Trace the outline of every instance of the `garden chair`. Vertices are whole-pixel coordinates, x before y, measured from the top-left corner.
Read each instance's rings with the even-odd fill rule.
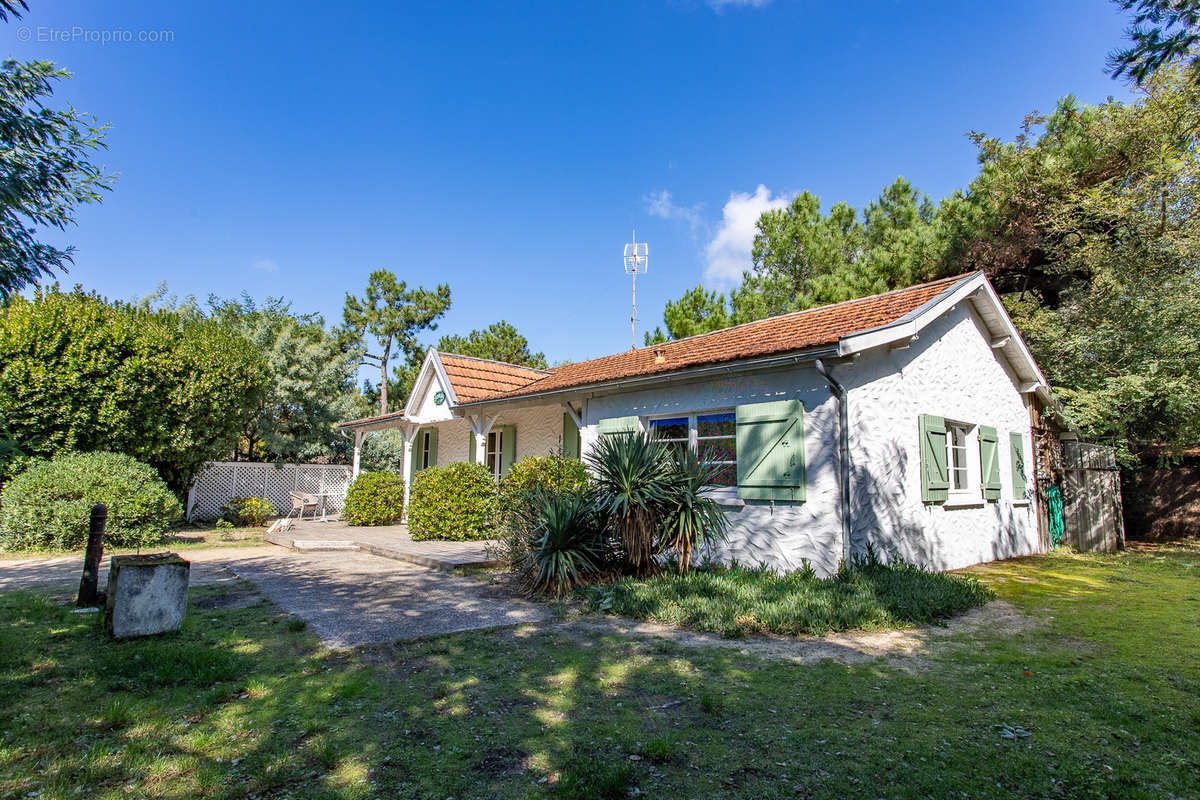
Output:
[[[292,503],[292,508],[289,517],[293,513],[297,514],[297,518],[302,520],[303,516],[306,511],[311,511],[312,519],[316,517],[318,506],[318,498],[310,494],[293,491],[289,492]]]

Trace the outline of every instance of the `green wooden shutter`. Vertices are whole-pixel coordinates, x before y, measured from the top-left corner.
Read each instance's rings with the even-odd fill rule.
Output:
[[[1027,484],[1023,438],[1021,433],[1010,432],[1010,447],[1013,497],[1015,501],[1026,500]]]
[[[579,460],[581,456],[581,439],[579,430],[570,414],[563,412],[562,439],[562,449],[564,457],[576,460]]]
[[[433,427],[430,431],[429,458],[429,466],[438,466],[438,429]]]
[[[468,463],[476,463],[476,438],[475,434],[472,430],[469,434],[468,459]]]
[[[738,496],[743,499],[804,501],[805,497],[803,406],[799,400],[787,400],[737,406],[735,410]]]
[[[921,487],[922,501],[926,503],[938,503],[947,501],[950,483],[947,459],[947,435],[944,418],[925,414],[919,416]]]
[[[516,443],[516,430],[514,426],[509,425],[505,426],[499,426],[496,430],[500,433],[501,437],[500,472],[501,477],[507,474],[515,461]]]
[[[640,429],[638,416],[626,416],[622,417],[607,418],[599,420],[598,427],[599,434],[603,436],[624,433],[637,433]]]
[[[999,465],[998,442],[998,435],[995,428],[981,425],[979,429],[979,435],[982,495],[987,500],[999,500],[1002,486]]]

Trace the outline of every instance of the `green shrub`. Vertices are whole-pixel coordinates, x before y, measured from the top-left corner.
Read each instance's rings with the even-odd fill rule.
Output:
[[[499,484],[497,507],[497,520],[502,523],[508,523],[514,514],[519,514],[535,494],[548,491],[558,493],[587,488],[590,478],[587,468],[581,461],[557,455],[542,456],[526,456],[515,463]]]
[[[404,481],[398,473],[387,471],[361,473],[349,487],[341,516],[352,526],[366,526],[389,525],[398,523],[403,515],[404,499]]]
[[[214,320],[108,301],[78,289],[66,294],[55,287],[35,291],[32,298],[16,296],[0,308],[0,418],[5,426],[4,437],[16,443],[21,451],[0,464],[0,481],[14,473],[21,458],[52,458],[68,452],[121,452],[154,466],[173,491],[182,494],[203,464],[229,453],[237,444],[245,423],[259,406],[270,378],[262,353],[242,335]]]
[[[725,537],[728,523],[717,502],[703,493],[713,478],[714,468],[701,463],[695,455],[637,434],[602,436],[587,458],[594,473],[595,498],[599,511],[608,517],[623,556],[623,571],[642,577],[654,573],[662,561],[658,557],[673,549],[682,570],[689,568],[696,545],[713,543]]]
[[[268,518],[276,514],[274,506],[267,498],[259,497],[233,497],[222,509],[222,518],[240,526],[255,527],[264,525]]]
[[[411,488],[408,527],[415,540],[486,540],[491,532],[489,523],[495,511],[497,492],[496,484],[490,472],[483,465],[457,462],[444,467],[430,467],[418,472]]]
[[[536,521],[528,535],[528,554],[520,561],[518,577],[523,587],[532,594],[545,593],[560,597],[575,586],[595,577],[604,568],[607,552],[605,526],[590,495],[583,489],[555,493],[547,490],[534,494],[531,500]]]
[[[523,569],[525,559],[529,556],[532,531],[538,520],[534,500],[547,492],[556,493],[587,489],[590,484],[590,475],[582,462],[559,455],[544,456],[526,456],[513,465],[499,486],[494,529],[495,543],[488,548],[489,558],[500,562],[507,569],[518,572]]]
[[[104,542],[109,546],[127,547],[148,545],[161,539],[169,527],[182,516],[182,506],[153,468],[127,455],[96,452],[67,454],[48,461],[36,462],[5,486],[0,507],[0,542],[8,549],[77,549],[86,545],[91,507],[96,503],[103,503],[109,508]]]
[[[831,631],[892,628],[927,624],[961,613],[987,602],[993,594],[975,578],[927,571],[905,563],[884,564],[871,560],[854,564],[827,578],[819,578],[809,566],[783,575],[765,567],[708,565],[688,572],[664,572],[639,581],[626,577],[607,585],[593,585],[582,590],[593,608],[611,613],[735,637],[750,634],[821,635]]]

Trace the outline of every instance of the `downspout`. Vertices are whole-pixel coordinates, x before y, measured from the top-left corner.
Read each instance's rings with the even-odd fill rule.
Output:
[[[815,368],[828,384],[833,395],[837,398],[839,409],[839,425],[840,429],[839,458],[843,561],[848,567],[850,559],[850,545],[852,525],[851,518],[851,486],[850,463],[849,421],[847,393],[845,387],[835,379],[822,360],[819,358],[815,360]]]

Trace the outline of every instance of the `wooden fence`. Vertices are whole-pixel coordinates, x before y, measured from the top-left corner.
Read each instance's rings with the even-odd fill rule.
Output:
[[[1062,458],[1065,528],[1066,541],[1079,551],[1113,552],[1124,546],[1124,529],[1120,477],[1112,447],[1065,440],[1062,444]]]

